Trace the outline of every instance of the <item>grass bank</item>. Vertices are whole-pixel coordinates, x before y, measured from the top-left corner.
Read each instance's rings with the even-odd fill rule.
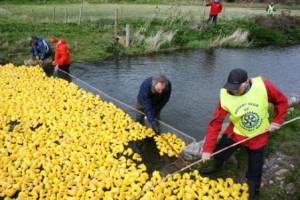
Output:
[[[177,6],[161,5],[157,7],[152,5],[128,5],[106,4],[84,4],[80,22],[78,12],[81,8],[81,4],[33,5],[23,5],[7,4],[0,7],[0,62],[10,61],[19,64],[29,56],[28,39],[30,35],[38,35],[48,39],[54,35],[59,37],[63,36],[69,43],[72,54],[73,61],[91,61],[105,59],[117,55],[135,55],[179,49],[223,47],[245,47],[271,45],[280,45],[297,44],[300,40],[300,19],[296,10],[289,14],[279,14],[274,17],[261,16],[265,11],[261,9],[228,8],[221,14],[219,23],[215,26],[207,26],[205,22],[208,10],[198,6]],[[126,48],[121,44],[114,42],[114,14],[118,7],[119,17],[118,33],[123,41],[125,24],[130,24],[131,40],[130,47]]]

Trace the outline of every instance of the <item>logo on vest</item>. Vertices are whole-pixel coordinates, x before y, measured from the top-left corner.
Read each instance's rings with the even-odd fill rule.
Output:
[[[240,124],[242,128],[247,129],[245,130],[251,131],[256,129],[262,124],[262,120],[257,113],[253,112],[248,112],[244,114],[241,118]]]

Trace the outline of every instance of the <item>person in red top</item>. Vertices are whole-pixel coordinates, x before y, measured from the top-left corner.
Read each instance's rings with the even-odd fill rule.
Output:
[[[55,51],[53,65],[55,66],[54,73],[56,73],[58,69],[58,68],[68,73],[69,73],[69,69],[71,62],[71,58],[68,46],[64,38],[61,38],[58,42],[57,38],[53,37],[50,40],[54,47],[55,47]]]
[[[223,6],[222,5],[219,1],[220,0],[215,0],[212,2],[210,2],[206,4],[206,6],[210,6],[211,8],[210,7],[210,12],[209,17],[207,23],[210,23],[212,21],[215,25],[217,21],[217,17],[218,15],[222,10]]]
[[[258,198],[261,181],[264,156],[263,157],[264,148],[267,144],[269,139],[269,132],[273,132],[279,129],[285,118],[288,107],[288,101],[284,94],[278,89],[268,80],[263,80],[261,77],[249,79],[246,71],[242,69],[234,69],[229,74],[227,82],[221,91],[220,96],[220,100],[214,112],[212,120],[209,122],[204,143],[202,149],[202,160],[206,161],[210,159],[212,153],[236,143],[252,136],[247,134],[254,134],[252,139],[224,151],[215,155],[212,164],[200,170],[201,174],[207,174],[212,173],[219,169],[223,164],[236,150],[242,146],[248,151],[248,169],[246,176],[249,187],[250,199],[253,200]],[[229,113],[230,122],[219,142],[215,145],[222,127],[222,123]],[[274,104],[274,116],[270,124],[268,120],[268,102]]]

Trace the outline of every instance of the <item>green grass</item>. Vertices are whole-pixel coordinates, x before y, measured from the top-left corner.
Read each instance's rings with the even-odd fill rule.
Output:
[[[10,23],[6,24],[2,23],[0,25],[2,31],[0,34],[0,41],[2,45],[5,45],[5,48],[1,48],[7,60],[20,64],[25,58],[30,56],[29,53],[28,39],[30,35],[38,35],[42,36],[47,39],[54,35],[59,36],[64,36],[69,43],[73,59],[77,61],[84,60],[97,60],[97,58],[104,58],[110,55],[105,49],[109,44],[112,39],[112,27],[107,28],[107,29],[100,25],[85,25],[79,26],[75,24],[70,24],[63,26],[59,24],[51,24],[50,26],[46,24],[37,24],[39,25],[16,23]]]
[[[1,4],[0,9],[0,61],[5,62],[9,61],[18,64],[22,63],[24,59],[29,58],[28,43],[28,39],[30,35],[38,35],[48,39],[54,35],[59,37],[63,36],[69,43],[72,54],[73,61],[91,61],[104,59],[117,54],[122,55],[133,55],[151,53],[153,52],[145,42],[138,43],[132,43],[130,48],[126,49],[120,45],[114,45],[113,41],[115,12],[118,7],[119,13],[119,24],[118,28],[119,34],[123,34],[126,22],[131,25],[131,33],[132,37],[142,26],[145,30],[142,34],[148,38],[155,35],[159,30],[177,32],[171,42],[164,42],[156,51],[168,51],[176,49],[199,48],[208,48],[211,42],[220,36],[225,37],[231,34],[239,28],[250,33],[249,37],[250,43],[256,46],[265,45],[292,44],[300,42],[299,20],[292,16],[281,18],[287,18],[287,21],[277,20],[282,17],[271,18],[266,20],[247,20],[251,16],[257,16],[266,12],[261,8],[245,8],[227,7],[222,13],[219,18],[219,24],[216,26],[205,26],[205,22],[208,14],[208,9],[204,10],[202,6],[184,5],[186,6],[158,5],[160,6],[141,4],[137,5],[129,4],[84,4],[82,13],[81,24],[78,26],[79,11],[82,5],[80,4],[44,4],[32,5],[24,4]],[[245,46],[242,44],[226,44],[226,46],[233,47]],[[275,24],[267,28],[263,23]],[[286,26],[285,24],[289,25],[292,21],[294,26]],[[201,28],[193,28],[194,25],[200,26]],[[298,10],[294,10],[295,14],[299,14]]]

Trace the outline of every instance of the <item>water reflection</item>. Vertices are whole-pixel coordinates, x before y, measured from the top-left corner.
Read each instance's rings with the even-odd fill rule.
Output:
[[[203,64],[201,66],[201,71],[203,71],[204,72],[206,76],[211,76],[213,71],[214,71],[216,59],[215,49],[207,49],[209,50],[205,50],[204,53]]]

